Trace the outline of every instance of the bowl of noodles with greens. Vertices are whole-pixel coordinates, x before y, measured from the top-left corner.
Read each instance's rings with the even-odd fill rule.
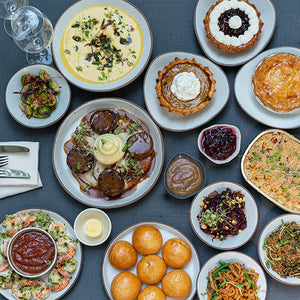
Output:
[[[299,265],[300,257],[300,215],[292,214],[288,214],[284,215],[281,215],[273,219],[265,226],[260,235],[258,245],[258,254],[261,263],[267,273],[276,280],[284,284],[298,286],[300,286],[300,263]]]
[[[265,300],[267,296],[267,281],[263,270],[255,260],[247,255],[237,251],[225,251],[210,258],[203,266],[197,280],[197,290],[198,298],[202,300],[227,299],[236,300],[238,299]]]

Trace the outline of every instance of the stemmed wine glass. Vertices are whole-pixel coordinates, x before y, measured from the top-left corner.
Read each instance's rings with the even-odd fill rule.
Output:
[[[0,0],[0,18],[4,19],[4,29],[8,36],[12,37],[12,31],[11,24],[10,20],[11,20],[13,14],[20,8],[28,5],[28,0]]]
[[[52,41],[53,31],[53,27],[49,19],[40,11],[36,8],[31,6],[25,6],[17,10],[13,15],[11,20],[12,34],[13,38],[15,42],[19,48],[26,52],[26,59],[29,64],[38,64],[36,63],[51,64],[52,62],[52,56],[51,52],[50,45]]]

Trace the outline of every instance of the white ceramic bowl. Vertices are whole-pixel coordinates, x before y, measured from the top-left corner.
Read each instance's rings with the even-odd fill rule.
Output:
[[[71,98],[71,91],[69,85],[63,76],[55,69],[49,66],[41,64],[37,64],[35,65],[30,65],[21,69],[14,74],[9,81],[6,88],[5,98],[6,104],[7,109],[11,116],[15,120],[22,125],[29,128],[42,128],[47,127],[55,123],[61,119],[64,115],[68,109],[70,104]],[[31,117],[29,120],[19,106],[21,99],[19,94],[15,94],[15,92],[20,92],[22,88],[21,77],[25,74],[29,73],[32,75],[38,75],[40,70],[45,70],[54,80],[61,88],[61,89],[57,96],[57,104],[56,109],[52,112],[50,116],[46,118],[39,118]]]
[[[205,169],[203,165],[200,161],[185,153],[178,153],[173,156],[173,157],[169,162],[165,170],[164,177],[164,185],[167,192],[172,196],[179,199],[185,199],[193,196],[197,193],[205,186],[206,182],[206,174]],[[175,193],[168,187],[167,181],[168,175],[167,177],[169,166],[170,168],[171,163],[178,159],[182,159],[182,158],[188,160],[197,165],[200,171],[201,175],[201,182],[199,186],[195,191],[190,193],[186,195],[179,195]]]
[[[106,213],[99,209],[94,208],[90,208],[81,212],[76,218],[74,223],[74,227],[75,233],[80,242],[88,246],[96,246],[101,244],[105,242],[109,236],[111,232],[112,226],[109,216]],[[86,234],[85,229],[85,225],[89,219],[96,219],[102,224],[103,230],[102,234],[99,237],[95,238],[90,237]]]
[[[136,79],[142,72],[146,66],[151,56],[153,45],[153,37],[149,22],[143,13],[138,8],[128,1],[118,0],[110,1],[112,0],[84,0],[80,1],[76,1],[63,12],[56,23],[54,29],[52,47],[53,57],[56,65],[60,71],[66,78],[70,82],[74,85],[85,90],[96,92],[106,92],[119,89],[127,85]],[[66,27],[73,17],[75,15],[82,10],[95,5],[109,5],[122,10],[131,15],[138,22],[143,33],[144,45],[141,57],[134,69],[122,78],[112,82],[100,84],[87,83],[73,76],[64,65],[60,50],[61,41]]]
[[[241,142],[241,133],[239,129],[235,126],[234,125],[222,124],[216,124],[209,127],[203,129],[200,133],[198,137],[198,147],[200,152],[207,158],[211,161],[217,164],[223,164],[227,163],[235,158],[238,154],[240,150]],[[205,131],[211,129],[215,127],[228,127],[232,129],[235,133],[236,137],[236,148],[234,152],[228,158],[224,160],[220,160],[214,159],[207,154],[206,153],[202,147],[201,144],[202,138]]]
[[[279,282],[280,282],[287,285],[300,286],[300,278],[290,277],[284,278],[282,277],[274,271],[272,269],[272,264],[270,264],[270,268],[269,269],[266,265],[266,259],[267,257],[265,252],[263,249],[264,242],[267,237],[274,231],[278,229],[282,224],[282,220],[285,223],[294,221],[299,224],[300,224],[300,215],[290,214],[284,214],[286,215],[281,215],[271,220],[263,229],[260,235],[257,246],[258,254],[261,264],[267,273],[273,278]]]
[[[255,232],[257,227],[258,221],[258,209],[255,200],[248,190],[242,186],[238,184],[231,182],[225,181],[221,181],[209,185],[203,188],[195,197],[192,202],[190,210],[190,221],[192,228],[197,236],[202,241],[206,244],[214,248],[222,250],[231,250],[240,247],[248,242],[251,238]],[[229,237],[221,242],[219,239],[214,239],[208,234],[201,230],[199,221],[198,221],[197,217],[201,212],[200,202],[207,196],[211,193],[215,191],[219,193],[227,189],[225,188],[229,188],[233,191],[241,191],[245,198],[245,212],[247,219],[247,226],[240,234],[233,236]]]
[[[218,266],[218,261],[223,261],[226,263],[236,262],[237,263],[244,264],[246,269],[254,269],[257,274],[258,272],[259,276],[257,283],[257,286],[260,286],[260,292],[258,292],[258,297],[262,300],[267,299],[267,283],[265,275],[263,270],[257,262],[249,256],[240,252],[234,251],[227,251],[216,255],[211,258],[205,263],[200,272],[197,281],[197,294],[199,299],[204,300],[208,299],[206,291],[207,286],[207,282],[208,272],[212,270],[214,267]]]
[[[42,229],[35,227],[29,227],[23,229],[19,231],[13,236],[9,242],[7,250],[7,257],[10,267],[18,274],[25,277],[32,278],[36,278],[44,275],[51,270],[54,266],[56,262],[57,258],[57,247],[55,242],[51,235],[46,231]],[[12,247],[17,238],[21,235],[25,233],[31,231],[35,231],[43,233],[45,235],[50,238],[55,248],[55,254],[51,264],[50,263],[48,267],[45,271],[38,273],[34,273],[36,274],[24,272],[18,268],[16,266],[13,261],[11,254],[12,250]]]

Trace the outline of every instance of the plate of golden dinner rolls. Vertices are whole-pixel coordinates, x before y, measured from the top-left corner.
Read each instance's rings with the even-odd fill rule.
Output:
[[[143,222],[132,225],[120,232],[110,243],[106,249],[102,263],[102,279],[105,290],[109,298],[113,300],[145,300],[154,298],[159,300],[172,299],[193,299],[196,292],[196,280],[200,270],[200,262],[196,249],[190,241],[185,235],[175,228],[166,224],[157,222]]]

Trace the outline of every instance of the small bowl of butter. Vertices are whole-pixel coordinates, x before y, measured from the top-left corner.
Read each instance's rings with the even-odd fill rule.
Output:
[[[80,242],[88,246],[96,246],[101,244],[105,242],[109,236],[111,232],[112,225],[110,219],[106,213],[99,209],[94,208],[90,208],[82,211],[76,218],[74,224],[74,228],[76,235]]]

